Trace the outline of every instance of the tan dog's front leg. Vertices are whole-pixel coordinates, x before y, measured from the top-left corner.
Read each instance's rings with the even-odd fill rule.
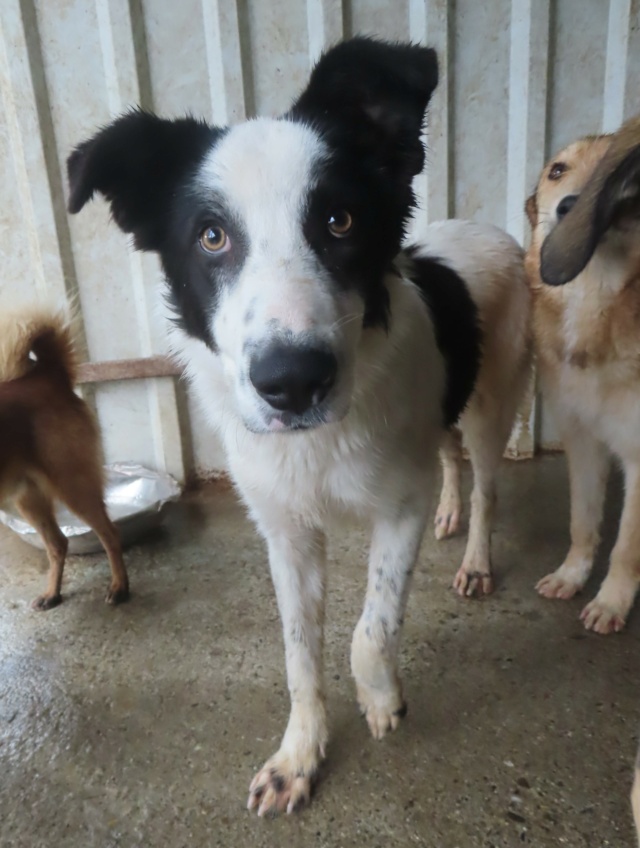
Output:
[[[636,760],[634,776],[634,781],[631,796],[631,801],[635,826],[638,838],[638,842],[640,847],[640,748]]]
[[[291,701],[290,717],[279,751],[268,760],[251,782],[248,809],[257,808],[259,816],[271,812],[291,812],[309,800],[312,783],[325,753],[327,730],[323,680],[323,640],[325,577],[325,537],[322,531],[289,524],[276,530],[270,528],[267,533],[270,565],[284,632],[287,675]]]
[[[599,530],[610,462],[606,448],[576,422],[561,422],[561,434],[567,456],[570,483],[571,533],[571,547],[562,565],[555,571],[540,580],[536,586],[538,593],[546,598],[568,600],[582,590],[590,574],[600,537]]]
[[[625,467],[625,496],[619,531],[618,538],[611,554],[609,571],[595,599],[586,606],[581,615],[586,627],[602,634],[620,631],[624,627],[627,616],[632,606],[640,584],[640,463],[627,463]]]

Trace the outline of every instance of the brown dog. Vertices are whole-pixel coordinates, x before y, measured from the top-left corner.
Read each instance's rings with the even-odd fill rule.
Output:
[[[625,499],[618,537],[610,558],[610,570],[597,595],[581,613],[586,627],[604,635],[623,628],[640,584],[640,121],[636,118],[615,135],[588,137],[566,147],[544,169],[535,194],[526,204],[534,235],[525,262],[532,291],[534,339],[543,394],[553,411],[568,458],[571,495],[571,547],[561,567],[540,581],[537,588],[544,597],[567,599],[582,590],[590,573],[597,545],[607,476],[612,457],[618,460],[625,474]]]
[[[568,598],[582,589],[588,577],[599,538],[598,531],[610,455],[619,459],[625,474],[625,499],[618,537],[611,555],[609,572],[598,593],[581,615],[587,627],[604,634],[622,629],[640,585],[640,118],[635,118],[613,135],[588,137],[566,147],[544,169],[534,195],[527,201],[527,212],[534,232],[525,263],[533,296],[534,334],[543,394],[554,408],[568,458],[571,486],[571,548],[562,566],[539,582],[537,589],[545,597]],[[640,845],[640,755],[639,751],[631,800]]]
[[[68,544],[54,517],[54,498],[61,501],[96,532],[108,555],[112,578],[106,601],[115,604],[125,601],[129,596],[128,581],[117,531],[107,515],[103,498],[102,461],[98,428],[88,407],[73,391],[77,367],[69,324],[63,313],[40,307],[28,307],[19,311],[0,311],[0,502],[12,498],[23,516],[40,534],[45,544],[50,566],[46,592],[32,603],[35,609],[48,610],[61,602],[61,585]]]

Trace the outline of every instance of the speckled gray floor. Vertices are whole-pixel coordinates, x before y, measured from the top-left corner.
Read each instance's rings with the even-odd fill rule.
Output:
[[[504,464],[500,487],[500,514],[493,545],[499,590],[482,602],[462,602],[448,588],[463,551],[463,537],[436,544],[429,533],[424,545],[407,616],[402,659],[410,713],[398,732],[379,743],[372,741],[355,705],[348,667],[349,644],[364,592],[366,538],[361,530],[347,527],[336,535],[332,549],[326,658],[332,740],[312,806],[296,817],[261,821],[245,810],[248,785],[255,769],[277,748],[288,708],[279,622],[262,545],[229,491],[209,486],[172,510],[162,533],[127,553],[133,596],[130,603],[113,611],[102,603],[108,570],[104,557],[73,558],[68,565],[64,605],[47,613],[31,612],[30,601],[44,585],[44,556],[0,529],[0,844],[3,848],[149,846],[329,846],[479,848],[522,845],[591,848],[634,846],[627,798],[640,714],[640,616],[634,615],[625,634],[605,638],[586,634],[577,618],[582,603],[539,600],[533,582],[559,563],[567,545],[567,485],[563,458],[548,457],[524,464]],[[617,516],[615,490],[610,499],[605,548],[610,547]],[[605,559],[586,593],[592,596]]]

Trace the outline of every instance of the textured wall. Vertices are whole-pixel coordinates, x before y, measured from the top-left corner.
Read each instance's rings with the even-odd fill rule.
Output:
[[[0,292],[66,293],[78,298],[88,358],[95,360],[144,356],[164,350],[163,327],[156,314],[158,268],[155,259],[130,253],[126,239],[109,223],[106,205],[96,202],[81,216],[68,218],[65,211],[64,161],[72,145],[130,105],[140,103],[171,116],[190,111],[221,123],[284,110],[306,79],[311,63],[325,44],[356,32],[426,41],[440,50],[442,74],[429,119],[429,174],[417,181],[422,204],[415,226],[450,214],[501,224],[520,240],[527,238],[522,205],[547,154],[578,135],[616,127],[626,117],[640,110],[640,0],[355,0],[52,0],[2,0],[0,7],[0,175],[3,201],[0,210]],[[165,378],[134,383],[102,384],[89,394],[100,415],[109,460],[133,459],[183,475],[184,468],[218,469],[223,459],[200,414],[173,379]],[[526,450],[534,418],[545,445],[555,442],[554,428],[538,402],[522,427],[521,443]]]

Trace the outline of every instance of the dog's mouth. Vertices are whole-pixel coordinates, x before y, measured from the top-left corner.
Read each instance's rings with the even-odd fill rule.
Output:
[[[244,420],[245,427],[251,432],[258,435],[293,433],[299,433],[337,424],[345,418],[349,411],[350,402],[337,405],[333,403],[311,409],[301,414],[289,412],[278,412],[270,410],[264,414],[257,420],[253,418]]]

